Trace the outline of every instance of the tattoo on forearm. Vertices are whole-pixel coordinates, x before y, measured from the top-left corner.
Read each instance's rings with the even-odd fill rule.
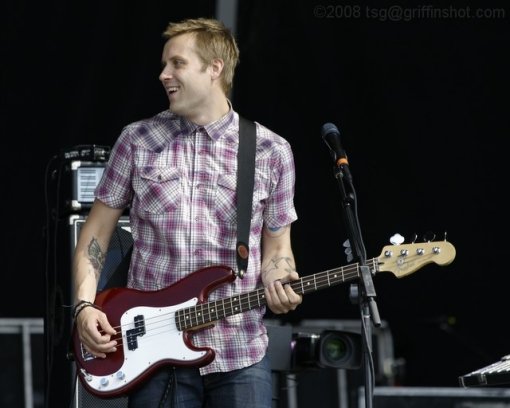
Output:
[[[264,266],[263,271],[264,273],[268,273],[276,269],[278,269],[282,268],[288,273],[292,272],[296,270],[291,258],[289,257],[275,257],[271,259],[270,259],[266,265]]]
[[[91,242],[89,244],[88,248],[88,252],[89,260],[93,267],[97,279],[103,267],[105,261],[106,255],[102,250],[96,238],[92,238]]]

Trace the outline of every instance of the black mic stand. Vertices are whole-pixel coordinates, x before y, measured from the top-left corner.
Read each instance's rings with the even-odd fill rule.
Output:
[[[381,323],[375,298],[376,296],[375,290],[370,269],[366,264],[366,254],[357,215],[357,204],[355,190],[352,181],[350,170],[347,164],[337,164],[335,167],[335,177],[338,182],[350,244],[354,260],[358,262],[359,268],[359,282],[350,285],[350,298],[352,303],[358,303],[360,307],[361,323],[361,332],[363,344],[363,362],[365,378],[365,407],[370,408],[373,406],[373,391],[375,383],[375,372],[372,351],[372,335],[371,324],[373,321],[374,326],[379,327]]]

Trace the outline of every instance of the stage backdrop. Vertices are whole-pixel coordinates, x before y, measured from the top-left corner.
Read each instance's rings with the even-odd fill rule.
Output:
[[[406,361],[405,385],[457,385],[457,376],[495,361],[510,351],[504,329],[509,279],[505,264],[508,214],[503,196],[508,185],[506,164],[508,65],[504,56],[509,48],[509,6],[492,2],[467,6],[443,5],[425,6],[408,2],[402,7],[389,3],[335,5],[324,1],[294,2],[244,1],[239,5],[237,32],[241,54],[232,99],[234,108],[246,117],[262,123],[288,139],[295,153],[297,219],[292,231],[298,270],[303,276],[347,264],[343,243],[348,236],[343,219],[343,208],[331,159],[319,131],[325,122],[337,124],[349,159],[357,196],[357,209],[368,257],[378,256],[393,234],[400,233],[410,242],[416,233],[417,242],[433,233],[436,240],[448,239],[457,249],[456,260],[448,267],[430,265],[399,281],[391,275],[374,277],[380,316],[390,324],[395,342],[395,354]],[[2,249],[4,288],[13,295],[1,297],[0,314],[7,317],[43,317],[45,308],[44,288],[54,265],[48,263],[48,233],[52,217],[48,203],[55,202],[47,187],[53,176],[46,171],[51,160],[64,148],[82,144],[113,145],[124,125],[164,110],[168,102],[158,81],[163,31],[169,21],[215,14],[214,2],[200,1],[181,3],[159,1],[128,6],[121,2],[82,3],[71,6],[68,2],[8,4],[2,16],[2,104],[3,242]],[[349,284],[307,296],[299,310],[284,318],[296,324],[303,318],[359,318],[358,306],[349,302]]]

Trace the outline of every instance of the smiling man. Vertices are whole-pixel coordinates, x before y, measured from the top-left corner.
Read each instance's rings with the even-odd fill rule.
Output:
[[[144,291],[155,291],[175,284],[177,294],[181,280],[186,278],[199,290],[211,283],[194,280],[192,273],[213,265],[226,265],[236,270],[236,177],[239,140],[239,118],[227,96],[232,86],[234,71],[239,59],[239,52],[234,38],[220,21],[209,19],[192,19],[169,24],[163,35],[166,40],[162,54],[162,70],[159,78],[169,99],[169,108],[153,117],[126,125],[114,146],[102,178],[95,191],[96,199],[81,233],[76,247],[73,266],[76,305],[74,315],[80,342],[96,358],[107,359],[122,347],[117,331],[110,323],[109,316],[94,305],[97,285],[111,236],[124,209],[129,207],[134,244],[128,276],[128,287]],[[143,355],[159,355],[153,344],[164,349],[160,353],[167,356],[181,341],[214,350],[215,359],[205,366],[195,367],[186,361],[171,367],[158,360],[159,369],[144,377],[129,395],[129,408],[168,407],[272,408],[272,390],[270,364],[266,355],[268,340],[263,320],[265,308],[259,307],[218,320],[214,326],[178,337],[167,343],[150,343],[151,334],[147,318],[143,333],[137,337],[137,358],[144,364]],[[295,177],[292,151],[287,141],[257,122],[256,162],[249,245],[249,265],[244,278],[223,285],[210,293],[209,301],[220,300],[263,287],[268,307],[277,314],[294,310],[303,299],[284,283],[299,278],[295,268],[290,236],[291,223],[297,218],[293,202]],[[177,303],[168,298],[168,306]]]

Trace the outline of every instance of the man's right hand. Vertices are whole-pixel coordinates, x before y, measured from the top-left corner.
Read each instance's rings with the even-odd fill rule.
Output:
[[[116,336],[117,332],[110,324],[105,313],[91,306],[88,306],[83,309],[76,318],[75,322],[79,337],[82,343],[88,351],[96,357],[101,358],[105,358],[107,353],[115,352],[117,344]]]

